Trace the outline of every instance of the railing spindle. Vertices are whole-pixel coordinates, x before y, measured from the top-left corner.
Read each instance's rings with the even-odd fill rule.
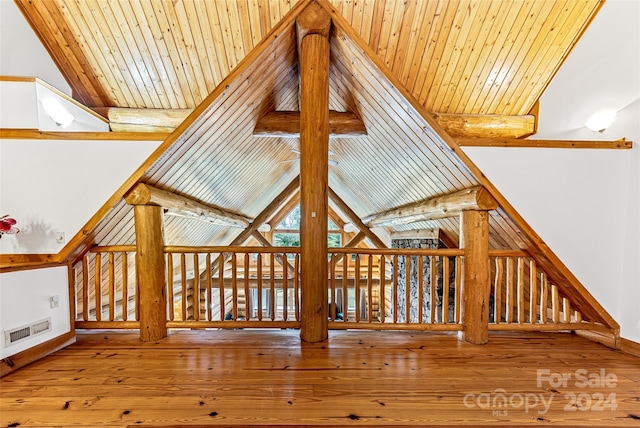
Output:
[[[288,316],[289,307],[288,296],[289,291],[288,288],[288,279],[289,273],[288,264],[287,253],[282,253],[283,265],[283,272],[282,276],[283,280],[283,321],[288,321]],[[335,293],[334,298],[335,300]]]
[[[411,274],[411,256],[406,255],[405,258],[405,323],[411,323],[411,280],[410,282]]]
[[[398,277],[398,255],[394,253],[393,260],[393,279],[392,283],[393,289],[393,303],[392,307],[393,311],[393,322],[395,325],[398,321],[398,311],[399,307],[398,296],[398,282],[399,284]]]
[[[121,268],[122,276],[122,305],[121,303],[122,317],[123,321],[127,321],[128,317],[128,264],[128,253],[123,251],[122,256],[122,264]]]
[[[275,254],[271,252],[269,261],[270,265],[270,304],[269,308],[270,312],[270,317],[272,321],[275,320],[275,308],[276,310],[275,301],[275,295],[276,297],[275,288]]]
[[[542,324],[546,324],[548,321],[548,308],[549,286],[548,281],[544,272],[541,272],[541,293],[540,300],[540,320]]]
[[[355,318],[356,322],[360,322],[360,291],[361,293],[360,286],[360,254],[356,254],[355,257],[354,278],[355,298]]]
[[[369,254],[368,259],[367,286],[367,296],[368,310],[367,314],[369,322],[373,322],[373,262],[373,256]]]
[[[194,318],[195,322],[200,320],[200,299],[201,295],[200,288],[200,278],[199,261],[199,257],[198,253],[193,253],[193,269],[194,273],[193,284],[193,296]]]
[[[558,290],[557,286],[554,284],[551,285],[552,299],[552,310],[553,314],[552,319],[553,319],[553,323],[558,323],[560,319],[560,302]]]
[[[108,270],[109,304],[109,321],[114,321],[115,317],[115,278],[114,257],[114,253],[111,251],[108,255]]]
[[[514,265],[513,258],[507,256],[506,261],[507,268],[506,271],[506,277],[507,281],[506,286],[506,323],[511,323],[515,320],[514,313],[514,309],[516,306],[514,292]]]
[[[563,297],[562,299],[563,311],[563,320],[566,324],[571,322],[571,307],[570,302],[567,298]]]
[[[101,253],[96,253],[95,264],[95,274],[94,278],[95,286],[95,307],[96,321],[102,321],[102,304],[101,299],[102,295],[101,284]]]
[[[432,324],[435,323],[436,318],[437,306],[436,283],[437,285],[437,262],[435,256],[430,256],[430,291],[431,309],[429,322]]]
[[[233,320],[238,320],[238,297],[237,274],[237,253],[232,253],[231,264],[232,286],[232,316]]]
[[[212,321],[212,314],[213,310],[212,305],[212,270],[211,253],[206,253],[205,265],[206,273],[206,317],[208,321]]]
[[[181,253],[180,261],[181,277],[181,290],[182,302],[181,300],[182,314],[181,318],[184,322],[188,319],[187,314],[187,289],[186,266],[186,253]]]
[[[295,313],[296,321],[300,321],[300,310],[299,306],[300,302],[299,293],[300,284],[299,278],[300,258],[300,254],[296,252],[295,256],[294,269],[294,286],[295,308]]]
[[[348,265],[351,258],[351,254],[345,254],[342,260],[343,264],[343,271],[342,275],[343,279],[343,309],[342,307],[343,313],[343,321],[348,321]]]
[[[386,278],[385,280],[386,272],[386,265],[385,256],[381,254],[379,263],[380,275],[380,303],[379,307],[380,309],[380,313],[379,317],[381,323],[384,323],[386,318],[386,301],[385,303],[386,295]]]
[[[423,270],[424,262],[424,258],[421,254],[417,259],[418,263],[418,267],[417,271],[418,275],[418,323],[423,323],[424,299],[424,274]]]
[[[577,323],[581,323],[582,321],[582,316],[580,312],[576,310],[574,312],[575,321],[573,322]]]
[[[82,260],[82,277],[83,275],[82,285],[83,297],[82,295],[83,313],[83,320],[88,322],[89,314],[89,287],[88,258],[86,255]]]
[[[331,320],[335,321],[337,312],[336,307],[336,296],[335,281],[336,257],[337,257],[335,253],[332,253],[331,256],[329,273],[330,277],[330,301],[331,303],[330,308],[331,308],[329,316]]]
[[[518,257],[517,286],[518,308],[517,306],[518,322],[520,324],[524,323],[525,319],[525,296],[524,283],[525,279],[524,264],[524,260],[522,257]]]
[[[245,253],[244,260],[244,279],[245,301],[245,319],[248,320],[251,318],[251,311],[252,309],[250,301],[249,274],[250,266],[250,257],[249,253]]]
[[[258,252],[257,259],[257,316],[259,321],[262,321],[262,310],[263,306],[262,297],[262,254]]]
[[[461,301],[461,280],[462,274],[461,269],[463,268],[461,263],[462,259],[461,256],[456,256],[455,259],[455,323],[458,324],[460,323]]]
[[[501,314],[502,306],[502,294],[503,270],[503,259],[500,257],[495,257],[495,266],[496,274],[494,284],[494,321],[497,325],[501,322],[502,312]]]
[[[218,276],[219,301],[219,315],[220,321],[224,321],[226,313],[225,306],[225,295],[224,297],[225,291],[224,283],[225,265],[225,257],[224,253],[220,253],[218,260],[219,261]]]
[[[530,323],[537,323],[537,267],[535,261],[531,259],[530,264],[530,294],[529,298],[530,302]]]
[[[168,252],[167,257],[167,263],[168,279],[167,283],[168,293],[168,300],[169,318],[170,322],[175,320],[175,312],[174,305],[175,307],[174,296],[174,282],[173,277],[174,277],[173,254]]]
[[[448,324],[449,320],[448,313],[449,301],[449,284],[450,268],[450,264],[449,257],[443,255],[442,259],[443,263],[443,288],[442,311],[442,323]]]

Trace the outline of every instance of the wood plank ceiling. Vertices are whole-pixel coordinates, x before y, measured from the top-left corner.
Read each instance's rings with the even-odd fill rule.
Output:
[[[462,0],[353,0],[333,0],[325,5],[341,16],[370,49],[404,93],[427,111],[445,113],[522,115],[528,113],[603,1],[599,0],[550,0],[510,1]],[[53,0],[42,2],[15,0],[72,86],[74,97],[90,107],[115,106],[137,108],[196,108],[239,66],[297,4],[299,0],[144,0],[96,1]],[[216,205],[252,218],[297,174],[296,139],[252,137],[252,130],[258,118],[270,110],[298,110],[297,55],[293,30],[286,29],[242,73],[242,77],[225,81],[227,87],[203,115],[213,122],[182,136],[144,174],[142,180],[207,204]],[[424,123],[414,118],[393,86],[379,83],[379,72],[352,52],[341,34],[333,34],[331,72],[331,109],[356,112],[366,124],[370,136],[356,139],[332,139],[331,146],[337,166],[330,167],[330,185],[360,217],[479,183],[472,173],[451,154],[442,141],[425,138]],[[168,244],[211,245],[231,241],[238,231],[175,217],[167,222]],[[98,244],[124,244],[134,242],[131,210],[121,201],[89,236]],[[529,244],[500,209],[492,215],[491,245],[496,248],[527,248]],[[458,233],[457,219],[446,219],[410,227],[442,227],[454,240]]]
[[[529,1],[445,0],[330,0],[333,6],[428,112],[521,115],[529,112],[601,4],[603,0],[533,0]],[[158,0],[84,1],[62,0],[38,1],[16,0],[43,40],[72,86],[75,97],[90,107],[109,106],[145,108],[194,108],[215,88],[291,9],[299,0]]]

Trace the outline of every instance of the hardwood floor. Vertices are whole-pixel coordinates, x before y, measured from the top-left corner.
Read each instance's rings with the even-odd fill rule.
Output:
[[[85,426],[108,427],[193,425],[197,426],[306,425],[365,426],[435,425],[512,426],[640,426],[640,359],[574,335],[561,333],[521,334],[491,333],[488,345],[472,345],[459,341],[455,335],[411,332],[332,331],[327,344],[301,344],[298,330],[238,330],[234,331],[177,331],[158,343],[142,344],[136,334],[104,332],[78,335],[78,343],[0,379],[0,426]]]

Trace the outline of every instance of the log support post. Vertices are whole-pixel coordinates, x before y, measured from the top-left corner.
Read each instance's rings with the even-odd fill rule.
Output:
[[[301,223],[300,227],[301,243],[301,339],[305,342],[321,342],[328,339],[328,301],[327,287],[328,269],[326,259],[327,247],[328,191],[329,98],[329,32],[331,25],[330,15],[315,2],[309,5],[297,19],[297,28],[299,52],[300,89],[300,191]]]
[[[139,307],[140,339],[145,342],[157,341],[167,336],[166,319],[166,289],[163,226],[163,208],[155,205],[134,205],[134,210],[136,241],[136,272],[139,294]]]
[[[489,305],[490,289],[490,268],[488,251],[489,247],[489,216],[488,211],[478,210],[469,210],[460,212],[460,246],[464,251],[464,264],[462,280],[462,320],[463,324],[462,337],[465,341],[475,344],[485,344],[488,340]]]

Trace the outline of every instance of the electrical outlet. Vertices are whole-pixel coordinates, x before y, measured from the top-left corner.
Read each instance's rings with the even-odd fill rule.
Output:
[[[50,306],[51,308],[55,308],[59,307],[59,296],[57,295],[55,295],[50,297]]]
[[[56,243],[59,244],[64,244],[65,242],[65,233],[61,231],[56,231],[55,234]]]

